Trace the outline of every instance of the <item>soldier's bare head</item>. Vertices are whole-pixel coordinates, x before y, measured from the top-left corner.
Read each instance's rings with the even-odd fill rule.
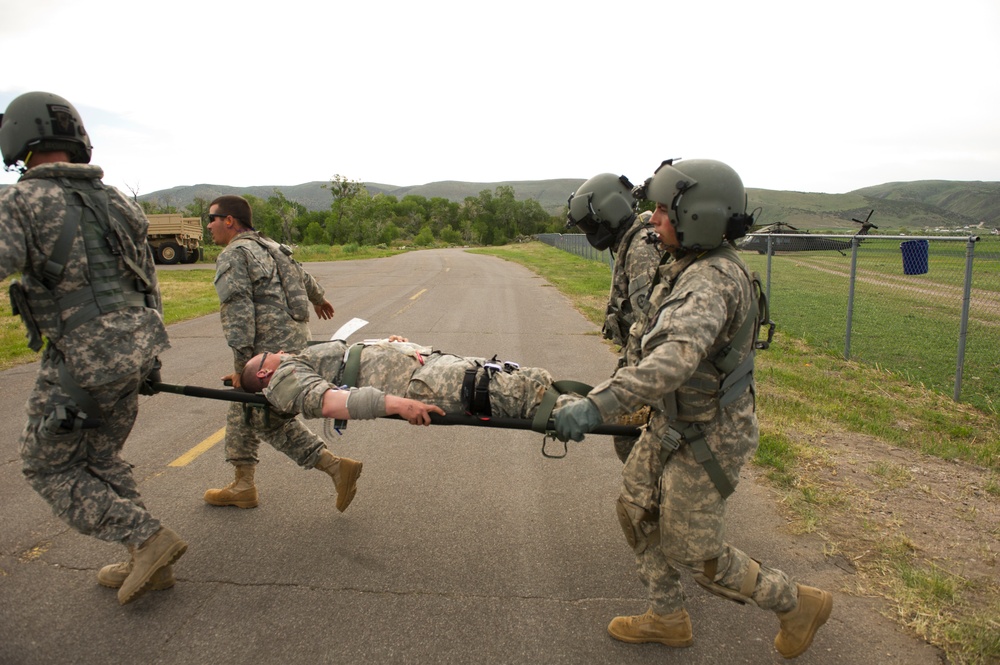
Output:
[[[241,230],[254,230],[252,215],[252,209],[248,201],[241,196],[233,195],[223,195],[215,199],[210,203],[209,208],[212,213],[233,218]]]
[[[280,352],[275,353],[265,352],[252,357],[246,364],[240,376],[240,387],[244,392],[255,393],[261,392],[270,382],[271,378],[281,361],[287,354]]]

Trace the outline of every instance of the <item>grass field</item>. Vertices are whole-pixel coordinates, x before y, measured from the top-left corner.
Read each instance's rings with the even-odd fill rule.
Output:
[[[946,395],[954,395],[963,305],[963,288],[966,272],[966,243],[931,241],[927,275],[903,275],[899,241],[866,240],[859,248],[849,351],[849,358],[899,374],[909,380]],[[832,251],[780,253],[771,258],[770,313],[781,330],[816,347],[841,355],[848,350],[846,343],[851,258]],[[1000,410],[1000,364],[997,350],[1000,346],[1000,239],[989,237],[975,246],[960,400],[995,414]],[[751,253],[742,253],[749,266],[766,278],[768,257]]]

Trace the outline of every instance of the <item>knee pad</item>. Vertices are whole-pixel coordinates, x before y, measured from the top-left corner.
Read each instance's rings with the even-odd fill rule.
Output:
[[[648,547],[658,545],[660,538],[660,532],[654,515],[647,510],[627,501],[621,496],[617,499],[616,512],[624,535],[627,542],[637,555],[642,554]]]
[[[756,586],[761,568],[760,563],[750,558],[747,571],[740,585],[739,590],[730,589],[715,582],[717,558],[704,562],[703,573],[693,575],[694,580],[701,586],[713,594],[736,602],[740,604],[748,604],[756,606],[756,602],[752,598],[752,594]]]

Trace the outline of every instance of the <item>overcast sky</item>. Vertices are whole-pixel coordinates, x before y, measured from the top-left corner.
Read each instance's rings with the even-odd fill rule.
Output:
[[[181,185],[293,185],[342,175],[355,180],[403,186],[446,180],[481,182],[590,177],[603,171],[626,175],[638,183],[668,157],[721,159],[736,168],[748,187],[836,193],[887,182],[929,179],[1000,181],[1000,3],[995,0],[841,0],[834,2],[748,0],[526,1],[230,1],[0,0],[0,44],[6,57],[0,75],[0,109],[22,92],[43,90],[67,97],[80,111],[109,184],[146,193]],[[17,174],[0,172],[0,183],[15,183]]]

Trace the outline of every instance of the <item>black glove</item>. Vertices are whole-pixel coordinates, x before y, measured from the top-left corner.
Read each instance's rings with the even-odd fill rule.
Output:
[[[153,389],[152,384],[161,382],[161,376],[160,372],[162,365],[158,357],[154,357],[154,362],[152,367],[140,384],[139,389],[139,393],[142,395],[154,395],[157,391]]]

